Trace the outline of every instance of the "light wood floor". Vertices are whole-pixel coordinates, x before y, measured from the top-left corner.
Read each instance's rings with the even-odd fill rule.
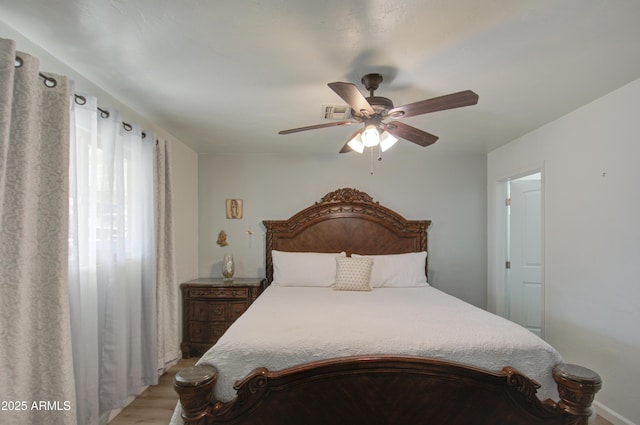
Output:
[[[173,380],[176,373],[180,370],[186,367],[193,366],[199,358],[192,358],[190,359],[181,359],[178,364],[168,370],[164,375],[159,378],[159,383],[155,386],[151,386],[125,408],[114,418],[109,423],[109,425],[130,425],[134,424],[157,425],[167,425],[170,421],[178,399],[177,395],[173,388]]]
[[[175,375],[180,369],[194,365],[199,358],[192,358],[190,359],[181,359],[176,366],[172,367],[169,371],[159,378],[159,384],[155,386],[150,387],[138,397],[109,423],[109,425],[130,425],[135,424],[158,425],[167,425],[171,418],[177,402],[178,398],[173,388],[173,379]],[[592,425],[613,425],[603,418],[598,416],[596,420]]]

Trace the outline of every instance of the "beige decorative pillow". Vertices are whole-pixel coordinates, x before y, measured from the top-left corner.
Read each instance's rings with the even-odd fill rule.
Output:
[[[369,258],[336,257],[336,279],[334,288],[337,290],[350,291],[371,291],[370,279],[373,260]]]

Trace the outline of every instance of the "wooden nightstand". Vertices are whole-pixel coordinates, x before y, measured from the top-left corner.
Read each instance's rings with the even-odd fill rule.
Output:
[[[183,304],[183,340],[181,344],[183,358],[188,358],[194,355],[201,355],[213,345],[236,319],[240,317],[261,292],[264,287],[264,279],[258,278],[236,278],[231,282],[226,282],[221,278],[200,278],[181,284]]]

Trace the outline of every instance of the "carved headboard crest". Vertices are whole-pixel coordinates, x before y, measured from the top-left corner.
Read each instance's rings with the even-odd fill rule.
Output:
[[[356,189],[350,188],[341,188],[329,193],[323,197],[320,201],[315,203],[316,205],[325,203],[340,202],[357,202],[374,203],[373,198],[369,195]],[[375,202],[375,204],[379,204],[379,202]]]

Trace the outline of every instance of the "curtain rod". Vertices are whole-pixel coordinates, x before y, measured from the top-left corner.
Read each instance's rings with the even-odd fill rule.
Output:
[[[48,87],[51,88],[55,87],[57,84],[57,80],[44,74],[39,72],[39,76],[43,79],[43,83]],[[23,63],[23,59],[16,55],[15,60],[15,67],[18,68],[22,67]]]
[[[74,94],[74,100],[77,104],[81,105],[85,105],[87,100],[84,96],[78,94]],[[100,113],[100,116],[105,119],[110,117],[110,113],[108,110],[97,107],[97,109]],[[128,123],[123,121],[122,123],[123,127],[126,131],[132,131],[133,127],[132,125]],[[143,140],[146,136],[146,133],[144,131],[140,133]]]
[[[43,79],[43,83],[49,88],[53,88],[57,85],[57,81],[53,78],[39,72],[39,76]],[[76,94],[74,94],[76,104],[82,105],[86,104],[86,97]],[[97,107],[101,117],[105,119],[109,117],[110,115],[109,111],[101,108]],[[15,57],[15,67],[19,68],[23,66],[23,60],[17,54]],[[126,131],[132,131],[133,128],[131,124],[123,121],[122,123],[123,127]],[[141,131],[141,136],[143,139],[146,137],[146,133]]]

